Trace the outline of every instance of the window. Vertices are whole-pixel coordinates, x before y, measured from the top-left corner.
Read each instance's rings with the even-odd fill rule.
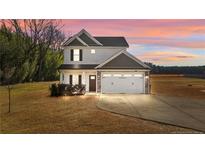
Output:
[[[74,49],[73,60],[76,61],[80,61],[80,50],[78,49]]]
[[[70,52],[70,60],[73,61],[82,61],[83,58],[82,49],[71,49]]]
[[[103,77],[111,77],[111,74],[103,74]]]
[[[91,49],[91,54],[95,54],[95,49]]]
[[[115,74],[112,76],[117,77],[121,77],[123,75],[119,74]]]
[[[81,85],[82,83],[82,75],[79,75],[78,78],[78,84]]]
[[[90,79],[93,80],[95,79],[95,76],[90,76]]]
[[[72,75],[69,76],[69,82],[71,86],[72,84]]]
[[[127,77],[131,77],[133,75],[129,74],[125,74],[122,76]]]
[[[140,74],[135,74],[134,77],[142,77],[144,75]]]

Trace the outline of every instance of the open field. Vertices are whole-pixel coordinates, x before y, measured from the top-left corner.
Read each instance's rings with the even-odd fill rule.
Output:
[[[100,110],[96,107],[96,103],[99,99],[99,96],[92,95],[67,97],[49,97],[48,86],[51,82],[42,82],[38,83],[17,84],[13,87],[12,96],[11,113],[7,113],[8,110],[7,91],[5,87],[0,86],[0,119],[0,127],[1,133],[190,133],[195,132],[190,129],[186,129],[169,125],[148,121],[136,118],[132,118],[127,116],[123,116]],[[202,89],[203,85],[205,90],[205,80],[191,78],[177,77],[165,77],[167,78],[152,77],[152,93],[158,93],[167,95],[171,95],[191,97],[200,99],[204,99],[203,93],[198,93],[194,91]],[[187,86],[187,84],[197,84],[197,86]],[[186,91],[187,87],[189,92],[187,94]]]
[[[154,94],[162,95],[175,96],[190,98],[199,99],[204,99],[205,101],[205,79],[191,78],[181,76],[157,75],[152,75],[151,78],[151,93]]]

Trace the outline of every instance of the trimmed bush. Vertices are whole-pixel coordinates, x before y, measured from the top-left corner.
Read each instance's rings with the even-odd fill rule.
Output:
[[[70,95],[68,96],[75,95],[84,95],[86,91],[85,85],[78,85],[62,84],[52,84],[50,87],[51,96],[63,96]]]
[[[79,85],[74,85],[72,88],[72,94],[75,95],[84,95],[86,91],[85,86],[86,85],[81,85],[83,84]]]
[[[55,97],[59,96],[59,92],[57,84],[56,85],[55,83],[51,85],[50,88],[51,96],[57,96]]]
[[[72,95],[71,88],[72,90],[72,85],[68,84],[58,84],[59,92],[60,97],[61,96]]]

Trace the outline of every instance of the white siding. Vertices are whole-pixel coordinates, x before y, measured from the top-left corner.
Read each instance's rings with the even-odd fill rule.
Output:
[[[118,52],[119,52],[124,49],[125,51],[126,49],[127,48],[112,47],[108,48],[108,47],[76,47],[66,47],[64,50],[64,64],[99,64],[103,62]],[[83,51],[83,60],[81,61],[75,62],[77,61],[70,61],[70,50],[73,49],[82,49]],[[95,49],[95,54],[93,54],[91,53],[91,49]]]
[[[78,84],[78,75],[82,75],[82,84],[85,84],[86,86],[86,90],[88,93],[89,89],[89,75],[96,75],[96,71],[92,70],[94,71],[85,70],[67,71],[61,70],[61,75],[62,77],[62,73],[64,73],[64,81],[62,81],[62,78],[61,78],[60,83],[69,84],[69,76],[72,75],[73,75],[73,84]]]
[[[63,83],[65,84],[69,84],[69,76],[70,74],[66,72],[64,74],[64,79]]]
[[[74,73],[64,72],[64,80],[63,82],[61,77],[61,83],[68,84],[69,84],[70,79],[69,81],[69,78],[71,74],[73,76],[72,79],[73,84],[78,84],[78,75],[81,75],[79,74],[84,75],[81,73]],[[85,78],[83,76],[82,79],[82,83],[85,83],[85,80],[84,82]]]

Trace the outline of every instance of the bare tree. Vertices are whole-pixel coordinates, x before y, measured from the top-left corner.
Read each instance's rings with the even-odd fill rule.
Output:
[[[37,80],[41,80],[43,79],[42,72],[42,68],[45,62],[45,57],[49,49],[54,51],[56,50],[60,50],[61,45],[65,38],[64,34],[60,31],[59,22],[55,20],[47,20],[41,23],[44,24],[40,26],[42,26],[41,37],[39,37],[38,42],[38,52],[39,50],[38,66],[36,72]]]
[[[24,59],[22,63],[28,62],[32,67],[34,63],[35,65],[34,71],[29,73],[28,78],[32,78],[36,77],[36,80],[42,80],[42,68],[45,62],[45,57],[49,49],[50,50],[59,50],[63,41],[64,41],[65,37],[61,30],[63,26],[59,20],[52,20],[42,19],[34,20],[36,19],[22,20],[12,19],[10,20],[6,20],[2,21],[6,26],[11,28],[17,35],[18,44],[23,48],[25,54]]]
[[[11,108],[11,87],[10,83],[11,85],[10,80],[14,73],[14,68],[8,67],[5,69],[4,77],[5,76],[7,83],[8,94],[8,98],[9,106],[8,111],[10,114]]]

